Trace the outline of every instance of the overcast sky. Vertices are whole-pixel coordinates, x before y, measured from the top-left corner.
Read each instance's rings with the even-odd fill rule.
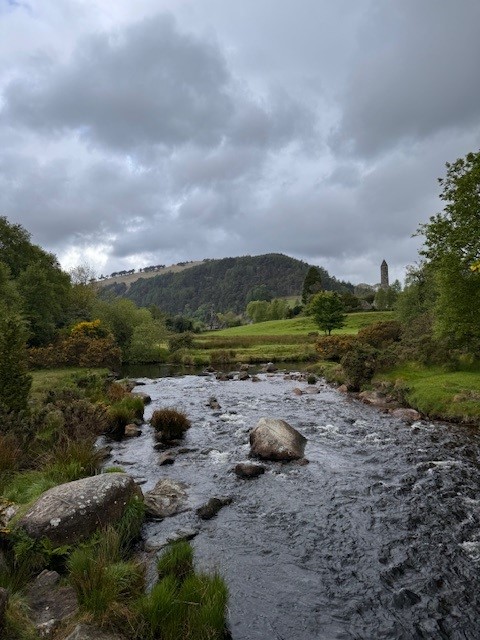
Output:
[[[391,277],[403,277],[405,266],[416,261],[419,240],[411,237],[419,224],[442,208],[437,178],[445,174],[445,163],[480,148],[480,4],[479,0],[156,0],[0,0],[0,214],[30,230],[34,242],[55,253],[66,269],[86,261],[100,273],[189,260],[279,252],[325,267],[335,277],[356,282],[379,282],[379,265],[384,257],[389,264]]]

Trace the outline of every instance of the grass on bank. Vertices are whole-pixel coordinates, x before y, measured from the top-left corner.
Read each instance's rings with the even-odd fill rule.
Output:
[[[480,364],[470,365],[460,365],[458,370],[448,371],[439,366],[426,366],[415,363],[408,363],[382,374],[378,374],[374,379],[374,383],[387,382],[397,394],[401,395],[408,405],[433,418],[470,423],[480,424]]]

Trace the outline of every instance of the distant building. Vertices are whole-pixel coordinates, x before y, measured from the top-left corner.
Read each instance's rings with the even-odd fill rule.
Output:
[[[389,288],[389,284],[388,265],[384,259],[382,263],[381,264],[380,270],[381,278],[380,287],[383,289],[387,289]]]

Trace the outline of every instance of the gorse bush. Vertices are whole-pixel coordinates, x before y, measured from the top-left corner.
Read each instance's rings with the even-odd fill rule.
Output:
[[[402,328],[400,323],[394,319],[389,321],[379,322],[360,329],[357,335],[358,340],[378,349],[382,349],[395,342],[399,341],[401,337]]]
[[[347,386],[352,390],[359,390],[365,385],[369,383],[373,377],[376,369],[376,363],[378,351],[369,345],[360,343],[348,351],[341,359],[341,365],[345,375]]]
[[[358,343],[357,337],[353,335],[333,335],[319,337],[316,341],[315,347],[320,359],[330,361],[339,362],[344,355]]]
[[[191,423],[184,412],[173,408],[162,408],[154,411],[150,421],[155,430],[159,433],[160,439],[165,442],[182,438],[184,434],[190,427]]]

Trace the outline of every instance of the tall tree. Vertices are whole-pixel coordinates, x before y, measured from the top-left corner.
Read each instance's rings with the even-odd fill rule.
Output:
[[[314,295],[309,302],[307,309],[307,313],[313,316],[314,320],[319,328],[330,335],[332,330],[340,328],[345,324],[346,317],[344,305],[338,293],[334,292],[321,292]]]
[[[11,418],[16,418],[23,412],[27,410],[27,404],[31,383],[31,378],[27,370],[26,343],[27,334],[26,325],[21,313],[21,299],[10,276],[8,267],[0,261],[0,430],[4,429],[6,424],[12,424]]]
[[[321,274],[318,268],[312,265],[308,270],[304,280],[302,291],[302,302],[305,306],[309,302],[312,296],[322,290],[322,279]]]
[[[476,311],[480,306],[480,273],[475,269],[480,257],[480,152],[470,153],[451,164],[447,163],[446,177],[439,180],[443,190],[440,197],[446,203],[443,211],[431,217],[428,223],[420,225],[418,233],[424,235],[424,245],[421,253],[430,265],[435,277],[437,296],[434,309],[434,325],[437,335],[449,340],[453,346],[463,347],[480,355],[480,325]]]

